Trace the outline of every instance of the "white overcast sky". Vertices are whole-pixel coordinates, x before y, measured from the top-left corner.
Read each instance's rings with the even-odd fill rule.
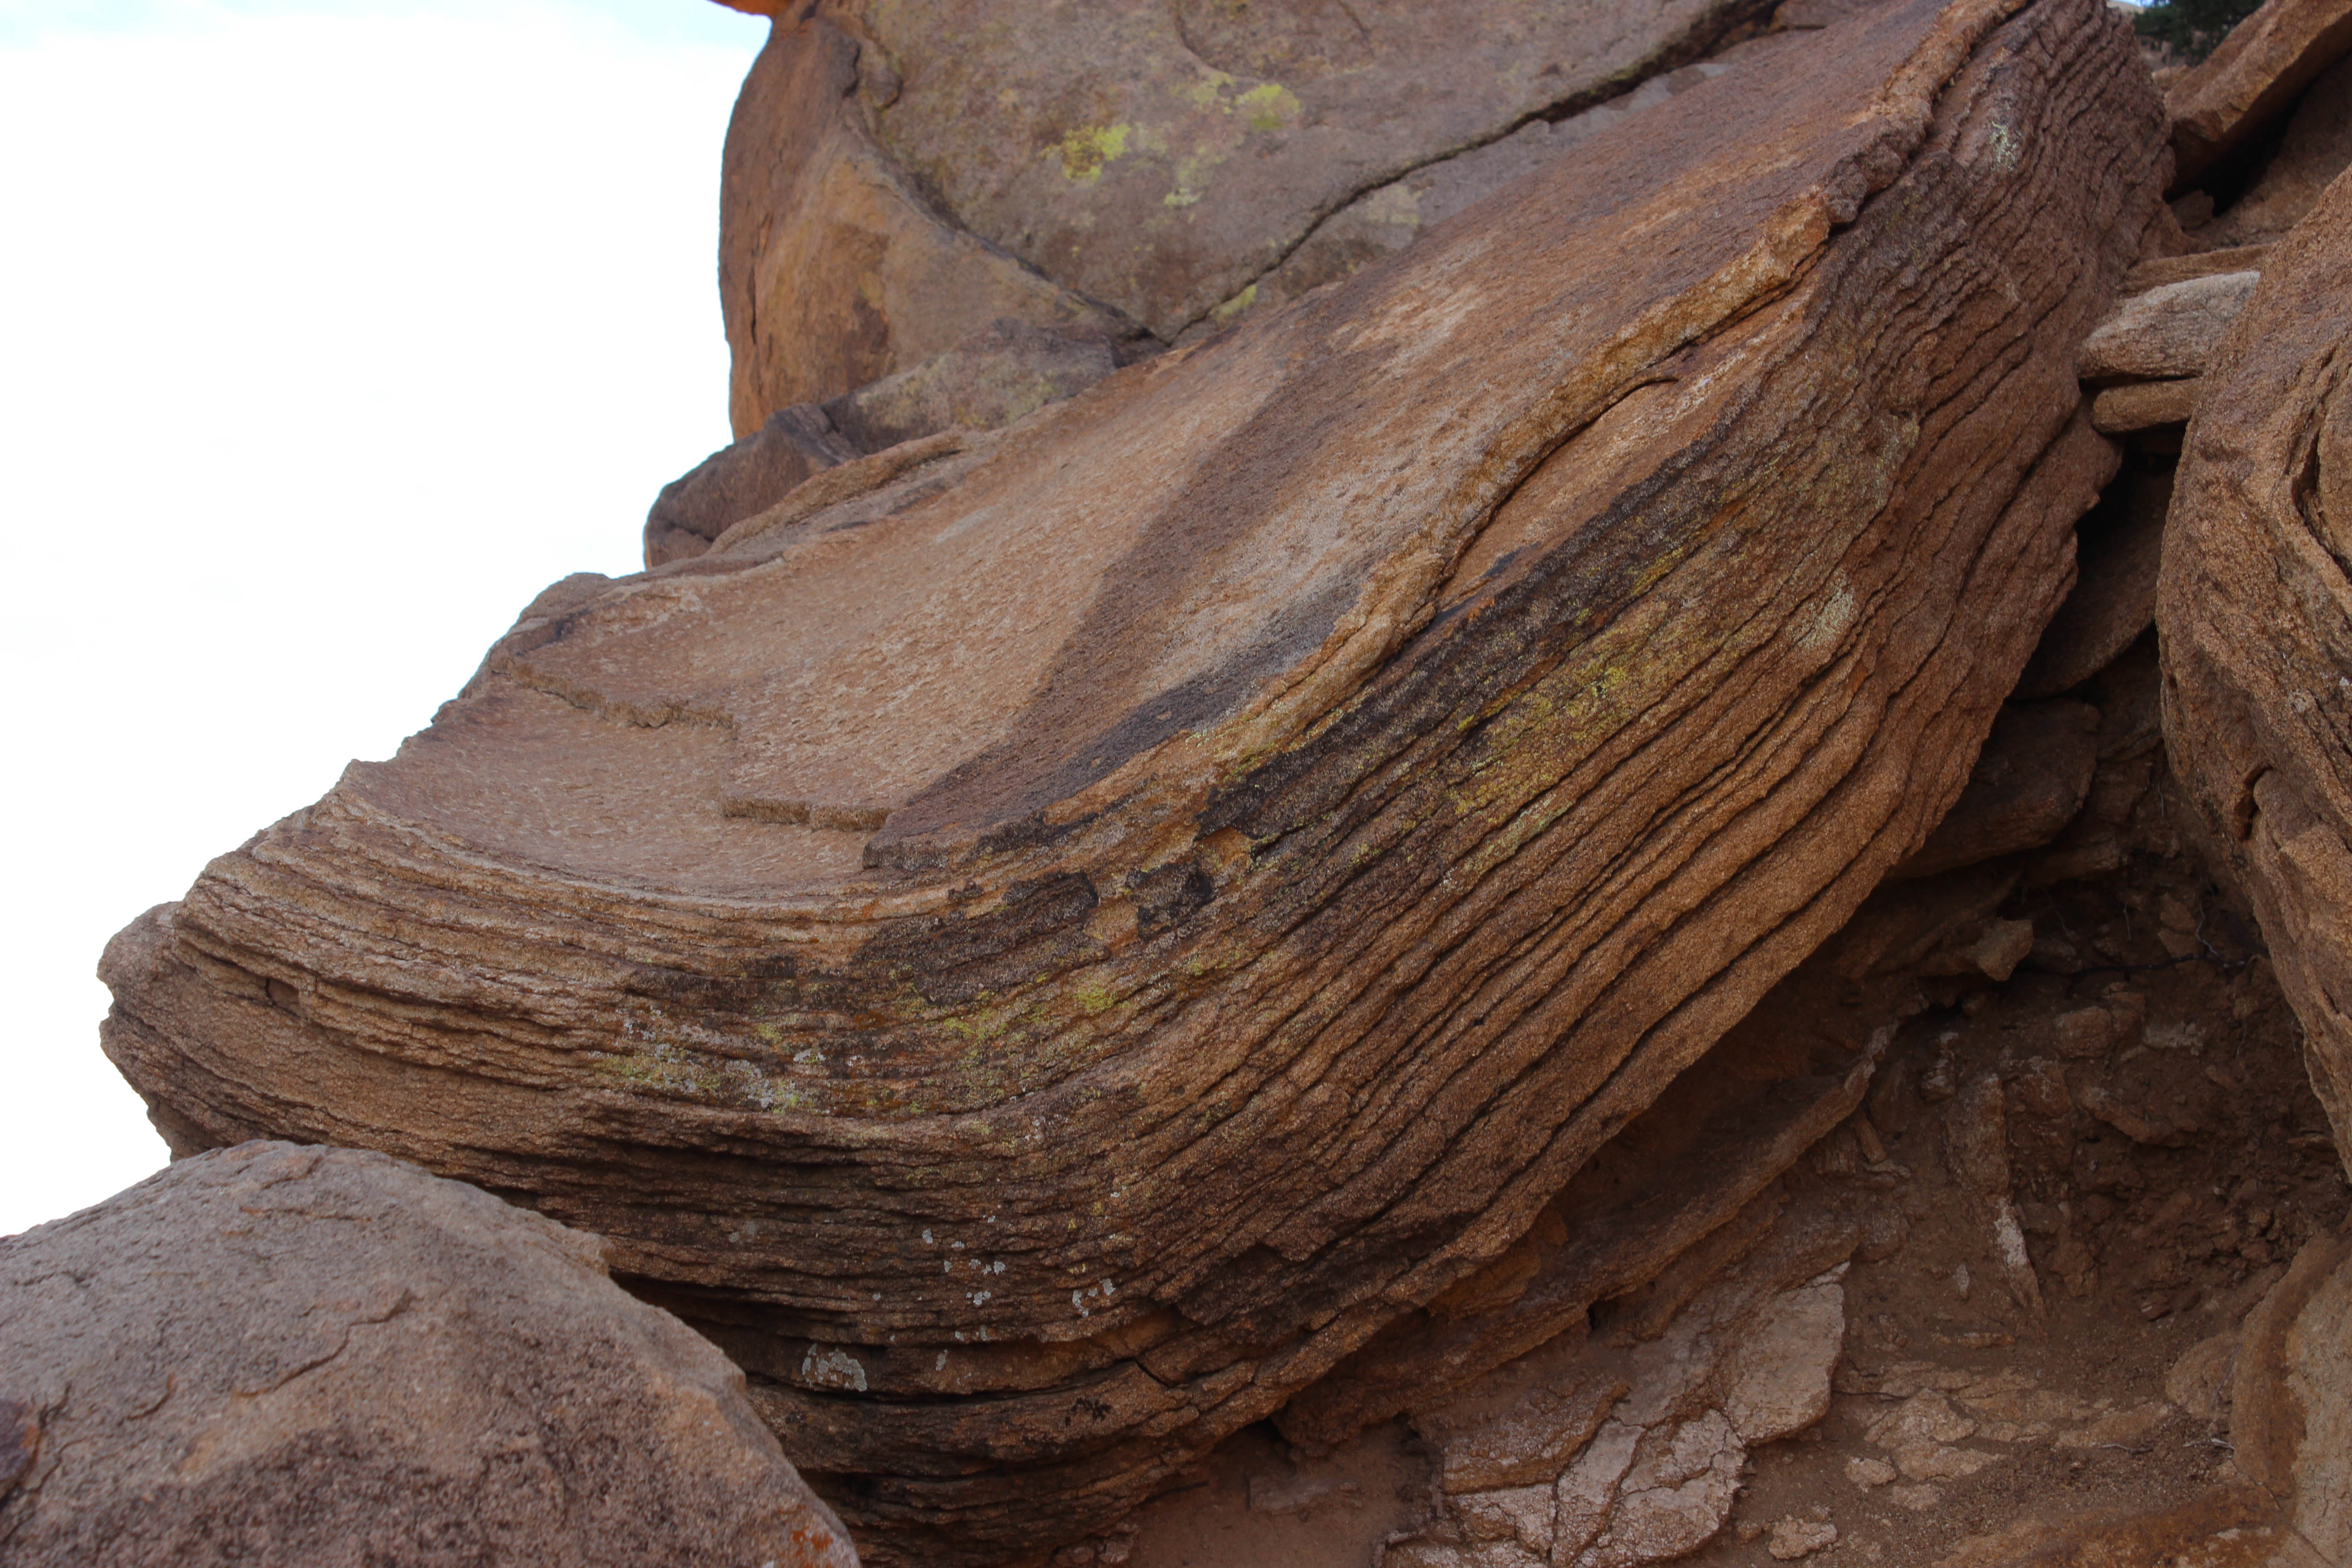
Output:
[[[0,0],[0,509],[8,563],[5,605],[8,1012],[0,1060],[0,1235],[94,1204],[161,1165],[165,1151],[96,1043],[107,996],[92,972],[106,938],[143,909],[180,896],[207,859],[323,793],[352,757],[383,758],[463,683],[486,647],[542,584],[574,570],[632,571],[644,514],[657,488],[726,440],[726,359],[715,289],[718,174],[727,112],[767,24],[695,0]]]

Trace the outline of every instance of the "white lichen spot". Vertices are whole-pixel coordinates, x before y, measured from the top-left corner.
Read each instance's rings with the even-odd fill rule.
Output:
[[[841,1347],[822,1347],[813,1343],[804,1353],[800,1373],[803,1382],[817,1387],[848,1389],[862,1393],[868,1390],[868,1383],[865,1370],[859,1362]]]
[[[1798,614],[1790,626],[1790,635],[1799,647],[1810,650],[1816,649],[1836,639],[1854,619],[1855,597],[1843,569],[1832,574],[1828,591],[1818,604]]]

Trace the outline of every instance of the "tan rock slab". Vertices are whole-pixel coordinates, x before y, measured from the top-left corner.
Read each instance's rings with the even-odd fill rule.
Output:
[[[2083,346],[2080,366],[2084,379],[2184,377],[2201,374],[2216,345],[2252,294],[2262,274],[2249,270],[2204,276],[2162,285],[2120,300],[2113,315],[2095,331]]]
[[[2194,415],[2200,386],[2200,377],[2131,383],[2098,389],[2092,404],[2092,424],[2104,434],[2118,435],[2184,424]]]

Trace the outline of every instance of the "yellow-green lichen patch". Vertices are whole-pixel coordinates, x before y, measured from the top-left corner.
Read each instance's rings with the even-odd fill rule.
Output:
[[[1099,181],[1103,168],[1126,153],[1132,127],[1123,121],[1102,126],[1076,128],[1063,136],[1060,141],[1045,150],[1048,156],[1059,156],[1064,176],[1072,183],[1092,184]]]
[[[1298,118],[1302,106],[1295,94],[1278,83],[1265,82],[1239,95],[1236,106],[1243,111],[1248,130],[1267,132],[1282,130]]]

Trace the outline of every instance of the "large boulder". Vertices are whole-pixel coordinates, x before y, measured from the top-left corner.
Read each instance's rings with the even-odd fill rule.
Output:
[[[155,1568],[513,1565],[856,1568],[856,1557],[835,1519],[808,1491],[744,1399],[741,1376],[705,1341],[609,1281],[597,1239],[378,1153],[261,1142],[185,1160],[99,1206],[0,1241],[0,1556],[16,1568]]]
[[[1770,10],[1769,0],[1552,0],[1429,6],[1412,0],[1301,0],[1239,6],[1225,0],[858,0],[782,16],[745,84],[729,135],[722,210],[721,288],[734,356],[734,429],[747,436],[780,406],[828,398],[940,353],[999,316],[1091,339],[1147,331],[1164,343],[1220,310],[1229,316],[1328,216],[1409,174],[1611,98],[1697,58],[1741,23]],[[1387,206],[1414,207],[1415,193],[1397,192]]]
[[[997,434],[944,434],[830,468],[694,559],[609,584],[575,577],[542,596],[427,731],[227,857],[110,947],[108,1047],[182,1150],[270,1131],[383,1148],[602,1231],[632,1285],[701,1325],[751,1373],[753,1399],[877,1555],[942,1564],[992,1561],[1100,1528],[1224,1434],[1258,1420],[1441,1297],[1496,1327],[1425,1363],[1383,1340],[1323,1421],[1372,1419],[1395,1390],[1474,1377],[1551,1318],[1507,1310],[1536,1281],[1663,1264],[1738,1207],[1863,1092],[1867,1061],[1823,1072],[1729,1176],[1685,1160],[1667,1228],[1609,1182],[1553,1200],[1928,837],[2069,583],[2072,529],[2115,461],[2081,414],[2074,364],[2159,195],[2163,120],[2126,26],[2093,0],[1910,0],[1823,29],[1773,72],[1730,72],[1661,101],[1325,290],[1122,372]]]
[[[2346,382],[2352,326],[2352,176],[2344,176],[2267,259],[2260,285],[2221,345],[2190,426],[2172,501],[2158,605],[2165,662],[2164,720],[2174,767],[2245,884],[2287,996],[2304,1025],[2315,1086],[2333,1121],[2339,1150],[2352,1151],[2352,386]]]

